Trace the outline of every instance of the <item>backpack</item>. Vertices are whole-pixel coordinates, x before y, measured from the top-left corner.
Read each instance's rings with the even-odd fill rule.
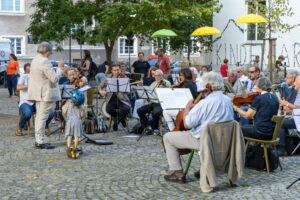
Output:
[[[85,121],[84,129],[86,134],[93,134],[95,133],[95,129],[97,122],[95,118],[94,120],[94,117],[91,111],[88,111],[86,120]]]
[[[98,72],[98,68],[95,62],[93,60],[91,63],[91,66],[89,70],[89,74],[91,78],[94,78]]]
[[[108,129],[105,123],[104,119],[102,115],[98,115],[97,122],[97,132],[99,133],[103,133],[107,132],[107,128]]]

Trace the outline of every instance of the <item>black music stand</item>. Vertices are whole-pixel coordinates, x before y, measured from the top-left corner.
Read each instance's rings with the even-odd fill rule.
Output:
[[[107,78],[107,83],[106,92],[109,93],[114,93],[116,96],[119,92],[126,93],[130,93],[129,80],[129,78]],[[119,123],[119,113],[117,113],[117,120],[116,118],[118,125]],[[127,135],[128,133],[124,128],[122,125],[122,129]],[[119,108],[119,99],[117,102],[117,108]]]
[[[137,87],[134,87],[134,88],[136,91],[140,99],[141,98],[146,99],[149,104],[150,104],[150,100],[153,99],[157,99],[157,98],[154,92],[154,89],[149,86],[141,86]],[[141,135],[138,137],[137,141],[138,141],[145,135],[145,131],[143,131]],[[148,116],[148,121],[149,119],[150,113],[149,109],[147,114]]]

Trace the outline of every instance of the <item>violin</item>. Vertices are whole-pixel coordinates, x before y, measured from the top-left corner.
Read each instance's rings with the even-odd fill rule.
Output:
[[[120,73],[118,77],[119,78],[127,78],[126,75],[125,75],[121,73]]]
[[[170,88],[181,88],[183,86],[184,82],[185,81],[181,81],[178,83],[170,86]]]
[[[184,109],[177,114],[176,119],[176,125],[173,131],[171,132],[180,131],[184,131],[189,130],[185,128],[184,123],[184,117],[185,109]],[[201,92],[200,93],[194,101],[193,103],[194,105],[198,103],[204,96],[207,96],[212,92],[211,87],[208,83],[205,90]],[[190,153],[190,149],[179,149],[179,154],[182,155],[188,154]],[[163,140],[162,141],[162,145],[164,149],[165,153],[166,152]]]
[[[238,95],[234,96],[233,101],[232,99],[233,104],[238,106],[242,106],[246,104],[250,104],[254,101],[255,97],[259,95],[259,93],[255,92],[256,93],[252,93],[242,96],[244,95]]]

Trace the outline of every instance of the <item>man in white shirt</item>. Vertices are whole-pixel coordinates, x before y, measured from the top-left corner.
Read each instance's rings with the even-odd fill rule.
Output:
[[[193,75],[193,80],[195,83],[197,87],[197,92],[203,91],[205,89],[205,85],[204,84],[201,76],[199,76],[197,69],[195,67],[191,67],[188,69],[190,69]]]
[[[166,181],[181,183],[185,183],[185,176],[182,169],[180,158],[179,149],[199,149],[200,139],[200,133],[203,128],[209,123],[219,122],[223,122],[233,120],[233,113],[232,104],[229,98],[222,93],[222,90],[224,86],[223,79],[219,73],[213,72],[207,72],[202,77],[205,85],[210,86],[212,93],[198,103],[194,105],[192,100],[188,103],[185,110],[183,115],[184,125],[187,130],[190,129],[189,131],[169,132],[165,134],[163,138],[166,150],[166,154],[169,166],[169,170],[174,172],[169,175],[165,175],[164,177]]]
[[[17,90],[21,91],[20,92],[20,96],[19,107],[21,115],[21,120],[20,118],[19,126],[16,131],[15,134],[18,136],[22,136],[22,129],[23,129],[26,122],[31,119],[32,115],[32,113],[36,111],[36,108],[34,103],[29,101],[27,101],[28,91],[27,92],[28,86],[28,85],[30,74],[29,76],[30,70],[30,64],[28,63],[24,65],[24,74],[22,74],[18,81]],[[54,116],[54,112],[52,111],[51,111],[48,118],[46,122],[46,127],[48,127],[48,125]]]
[[[248,71],[249,75],[249,79],[250,79],[248,82],[247,86],[246,91],[247,94],[251,93],[256,92],[256,82],[258,79],[260,74],[260,70],[259,67],[255,66],[250,66],[252,67],[249,67]]]
[[[243,67],[236,67],[237,75],[238,73],[238,78],[241,82],[243,85],[247,83],[245,82],[247,82],[249,78],[248,77],[244,75],[244,72]]]

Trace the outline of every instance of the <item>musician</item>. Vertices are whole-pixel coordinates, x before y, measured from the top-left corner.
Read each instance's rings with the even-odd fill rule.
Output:
[[[80,88],[83,87],[88,84],[88,81],[84,74],[84,72],[82,68],[78,65],[75,66],[76,78],[76,86]]]
[[[248,71],[249,75],[249,79],[250,79],[248,82],[247,86],[246,91],[247,94],[251,93],[256,92],[256,82],[258,79],[260,75],[260,70],[258,66],[252,66],[250,67],[249,67]]]
[[[125,120],[127,115],[130,111],[130,105],[128,96],[124,93],[118,92],[120,93],[107,93],[106,91],[107,83],[107,79],[105,79],[100,85],[99,92],[101,96],[105,96],[105,101],[107,104],[106,110],[113,118],[114,123],[113,126],[113,130],[116,131],[118,130],[118,125],[121,121],[121,124],[126,128],[126,124]],[[112,74],[108,74],[106,78],[117,78],[126,77],[123,75],[121,75],[119,66],[117,65],[112,65],[112,69],[111,70]],[[120,109],[121,110],[117,113],[116,109]]]
[[[272,85],[270,80],[266,77],[261,77],[256,82],[256,91],[261,94],[256,97],[251,105],[247,111],[242,110],[235,105],[233,105],[234,110],[239,114],[246,119],[251,119],[253,118],[255,122],[254,125],[242,125],[242,131],[244,136],[253,138],[257,139],[268,140],[272,139],[273,133],[275,127],[275,123],[271,121],[273,115],[277,115],[279,106],[279,102],[277,97],[274,94],[270,93],[272,89]]]
[[[188,68],[182,68],[179,74],[180,76],[180,82],[183,83],[181,87],[182,88],[187,88],[190,90],[194,100],[195,99],[196,99],[198,95],[197,91],[197,87],[195,83],[193,81],[193,76],[191,70]],[[180,110],[164,110],[163,113],[163,115],[168,125],[170,131],[171,131],[175,128],[174,121],[176,121],[176,117],[179,111]],[[176,99],[175,100],[176,102]]]
[[[244,75],[244,71],[243,67],[236,67],[236,70],[238,74],[238,78],[241,82],[243,85],[248,81],[248,77]]]
[[[219,122],[223,122],[233,120],[233,113],[232,104],[229,98],[223,94],[222,90],[224,86],[223,79],[219,73],[213,72],[208,72],[203,75],[203,80],[205,85],[212,90],[212,93],[198,103],[194,105],[192,100],[188,103],[184,112],[184,117],[183,117],[185,129],[192,129],[188,131],[173,132],[169,132],[163,136],[164,142],[166,150],[166,154],[169,166],[169,170],[174,172],[169,175],[165,175],[164,177],[166,181],[181,183],[185,183],[185,176],[183,172],[179,154],[178,149],[199,149],[200,139],[200,134],[202,129],[209,123]]]
[[[235,95],[243,95],[243,90],[242,85],[240,81],[237,77],[237,71],[235,70],[228,70],[227,74],[228,80],[228,81],[230,84],[233,90],[233,92],[231,92],[227,93],[227,96],[232,100]]]
[[[204,84],[201,76],[199,76],[197,69],[195,67],[191,67],[189,68],[191,71],[193,76],[193,80],[195,83],[197,87],[197,92],[199,92],[205,89],[205,85]]]
[[[63,84],[70,84],[75,85],[76,81],[76,73],[74,69],[75,68],[69,68],[67,71],[67,75],[68,81],[67,81]]]
[[[120,69],[120,73],[124,75],[129,74],[131,74],[127,71],[126,70],[126,64],[122,62],[119,64]]]
[[[146,127],[145,134],[149,134],[152,133],[152,129],[148,128],[147,129],[148,124],[147,113],[151,112],[152,110],[153,124],[153,132],[158,135],[159,133],[158,126],[159,128],[159,119],[163,111],[161,106],[158,100],[151,99],[150,102],[150,104],[142,106],[142,107],[137,110],[138,115],[140,119],[142,127],[145,129]],[[155,88],[169,88],[170,86],[170,82],[164,79],[163,76],[164,75],[162,71],[158,69],[158,70],[155,71],[155,82],[153,82],[150,86],[154,91],[155,93]]]
[[[299,74],[298,70],[294,70],[292,69],[287,72],[285,80],[285,84],[284,84],[279,87],[283,87],[283,94],[282,94],[285,98],[289,97],[292,92],[295,88],[295,80],[296,78]]]
[[[280,101],[280,106],[284,106],[284,110],[285,110],[287,114],[291,115],[293,109],[297,109],[300,108],[300,78],[299,74],[296,78],[295,83],[295,90],[292,91],[287,101],[283,100]],[[289,135],[289,129],[296,129],[296,125],[293,117],[286,117],[282,125],[279,136],[280,140],[278,144],[278,153],[280,156],[284,156],[287,155],[286,149],[286,145],[285,143],[286,139],[286,135]]]

